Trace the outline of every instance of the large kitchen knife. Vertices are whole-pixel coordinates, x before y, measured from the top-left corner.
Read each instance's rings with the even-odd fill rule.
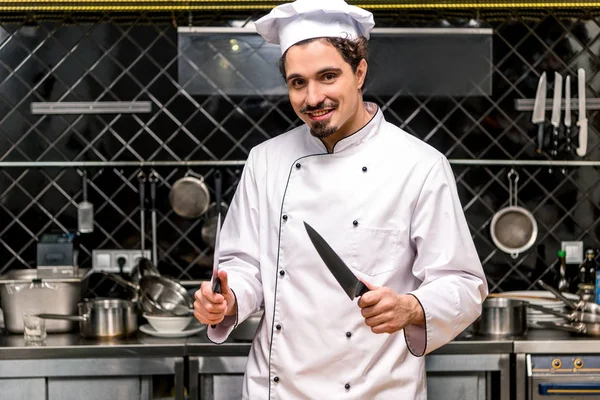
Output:
[[[566,141],[565,146],[565,151],[569,156],[572,150],[571,145],[571,126],[572,122],[571,117],[571,82],[570,77],[568,74],[565,80],[565,114],[564,118],[565,132],[565,137]]]
[[[585,72],[584,68],[578,68],[578,107],[579,105],[578,114],[579,118],[577,124],[579,128],[579,146],[576,151],[578,156],[583,157],[587,151],[587,147],[588,123],[586,115],[586,111]]]
[[[538,83],[532,116],[532,123],[538,124],[538,132],[537,137],[538,143],[537,148],[535,152],[542,153],[544,134],[545,109],[546,103],[546,73],[544,72],[540,77]]]
[[[555,72],[554,89],[553,98],[553,102],[551,118],[551,123],[553,127],[552,136],[552,147],[550,151],[551,156],[554,158],[558,155],[558,150],[559,130],[561,117],[562,95],[562,87],[563,79],[561,75],[557,72]]]
[[[220,278],[218,277],[219,267],[220,245],[221,218],[220,211],[217,218],[216,234],[215,239],[214,251],[213,264],[213,271],[211,281],[212,292],[221,294],[222,291]],[[216,327],[216,325],[211,325],[212,329]]]
[[[305,228],[311,241],[322,259],[330,271],[351,300],[364,294],[370,290],[358,279],[329,245],[308,223],[304,222]]]

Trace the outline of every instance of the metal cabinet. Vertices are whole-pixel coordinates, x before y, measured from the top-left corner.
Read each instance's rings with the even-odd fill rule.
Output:
[[[165,375],[175,375],[175,400],[184,400],[184,357],[153,357],[135,356],[126,358],[106,358],[32,359],[0,360],[0,399],[65,400],[137,400],[152,400],[152,376]]]
[[[510,354],[441,354],[426,356],[426,362],[428,393],[428,400],[510,400]],[[247,356],[217,356],[201,357],[189,357],[189,370],[190,400],[240,400],[242,391],[242,380],[247,360]],[[498,384],[492,385],[493,378]]]
[[[44,378],[18,378],[14,379],[0,379],[0,399],[16,399],[39,400],[47,400],[46,391],[46,384]]]

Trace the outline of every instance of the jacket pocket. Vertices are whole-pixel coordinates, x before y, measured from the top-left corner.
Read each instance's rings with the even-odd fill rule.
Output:
[[[353,228],[352,234],[351,267],[369,276],[373,276],[394,270],[396,268],[401,239],[401,231],[397,230],[359,226]]]

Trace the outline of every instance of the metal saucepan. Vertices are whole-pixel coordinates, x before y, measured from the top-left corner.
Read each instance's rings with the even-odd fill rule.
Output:
[[[194,299],[185,288],[173,280],[164,276],[150,275],[146,275],[141,278],[139,284],[135,284],[124,279],[118,275],[105,273],[107,277],[139,293],[139,303],[145,312],[155,315],[168,315],[181,316],[193,314],[193,309]]]
[[[594,323],[586,323],[582,322],[574,324],[564,324],[548,321],[537,321],[537,325],[549,328],[554,328],[571,332],[591,336],[600,336],[600,324]]]
[[[574,310],[595,314],[600,314],[600,305],[593,303],[587,302],[582,300],[576,301],[570,299],[565,296],[558,290],[548,285],[541,280],[537,280],[537,284],[546,290],[550,292],[556,297],[560,300],[564,302],[568,307]]]
[[[135,332],[138,329],[136,308],[133,302],[119,299],[107,299],[97,298],[95,299],[86,299],[78,304],[78,308],[79,316],[72,315],[52,314],[46,313],[38,314],[39,318],[48,319],[78,321],[81,335],[87,338],[112,338],[116,337],[127,336]]]
[[[573,311],[569,313],[565,313],[541,306],[534,304],[529,303],[528,307],[545,313],[550,314],[561,317],[571,322],[599,323],[600,323],[600,314],[596,314],[583,312],[579,311]]]
[[[206,212],[208,218],[203,224],[201,231],[201,236],[204,243],[211,248],[214,248],[216,237],[216,231],[218,219],[218,215],[221,214],[223,221],[228,209],[228,205],[222,201],[222,182],[221,171],[217,170],[215,172],[215,202],[211,204]]]
[[[526,303],[521,301],[504,298],[488,298],[483,302],[482,309],[482,314],[472,325],[474,333],[480,335],[503,336],[507,337],[512,336],[520,336],[526,333],[527,329],[527,316]]]
[[[490,227],[491,237],[495,245],[502,251],[510,254],[512,258],[516,259],[521,253],[529,249],[536,241],[538,232],[538,228],[536,220],[531,212],[524,208],[517,205],[517,184],[519,177],[517,172],[512,169],[508,172],[509,188],[509,206],[502,209],[494,214]],[[513,180],[514,182],[514,192],[513,189]]]
[[[198,218],[206,212],[210,202],[210,196],[209,191],[204,181],[204,177],[188,171],[184,177],[177,180],[172,186],[169,195],[169,200],[172,208],[178,216],[188,218]]]

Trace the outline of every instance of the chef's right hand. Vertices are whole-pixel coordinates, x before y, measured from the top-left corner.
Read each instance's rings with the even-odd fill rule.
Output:
[[[221,322],[226,316],[235,315],[236,309],[236,300],[234,295],[228,284],[227,272],[220,270],[218,275],[221,281],[221,294],[213,293],[210,281],[202,282],[200,289],[195,293],[194,312],[194,316],[203,324],[215,325]]]

